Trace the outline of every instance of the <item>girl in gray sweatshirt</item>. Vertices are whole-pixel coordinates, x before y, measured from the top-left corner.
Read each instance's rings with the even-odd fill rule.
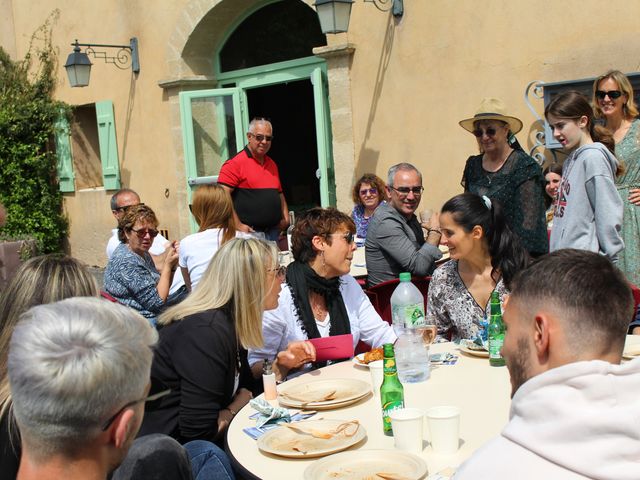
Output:
[[[566,248],[576,248],[602,253],[615,263],[618,253],[625,247],[620,234],[623,212],[623,205],[614,183],[615,176],[622,172],[622,164],[613,154],[615,146],[612,136],[605,128],[593,123],[593,111],[587,98],[578,92],[566,92],[555,97],[546,107],[545,116],[552,129],[554,137],[562,144],[565,150],[570,153],[563,166],[562,178],[555,201],[556,205],[550,240],[550,251]]]

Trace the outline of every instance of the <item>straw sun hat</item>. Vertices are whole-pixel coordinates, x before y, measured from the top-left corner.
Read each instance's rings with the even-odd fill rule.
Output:
[[[474,122],[485,120],[498,120],[507,123],[512,134],[516,134],[522,129],[523,125],[522,121],[515,117],[511,116],[505,114],[506,108],[501,100],[494,98],[484,98],[481,102],[480,106],[475,113],[474,117],[462,120],[459,123],[461,127],[470,132],[473,133],[474,129]]]

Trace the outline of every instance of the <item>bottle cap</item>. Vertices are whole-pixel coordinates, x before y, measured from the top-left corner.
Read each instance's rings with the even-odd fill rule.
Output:
[[[411,273],[407,272],[403,272],[399,274],[399,278],[400,282],[410,282],[411,280]]]

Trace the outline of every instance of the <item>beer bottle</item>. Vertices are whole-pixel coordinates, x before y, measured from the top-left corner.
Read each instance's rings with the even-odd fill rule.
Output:
[[[488,328],[489,361],[491,366],[505,366],[505,361],[500,352],[504,341],[505,331],[502,315],[499,295],[497,291],[493,291],[491,295],[490,306],[490,319]]]
[[[393,344],[384,344],[383,349],[384,354],[383,367],[384,378],[380,390],[384,434],[388,436],[393,436],[390,415],[392,411],[399,409],[404,408],[404,389],[398,378]]]

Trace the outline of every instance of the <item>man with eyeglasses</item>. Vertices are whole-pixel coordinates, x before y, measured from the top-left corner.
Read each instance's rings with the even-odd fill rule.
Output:
[[[25,313],[13,332],[7,363],[15,420],[20,433],[22,450],[17,479],[26,480],[105,478],[121,464],[130,472],[135,471],[139,478],[191,479],[191,469],[188,456],[182,447],[170,438],[158,434],[134,440],[142,421],[146,402],[164,394],[150,395],[150,370],[157,334],[143,317],[126,307],[99,298],[69,298],[59,302],[34,307]],[[133,478],[115,471],[113,479]]]
[[[413,275],[422,276],[429,275],[434,269],[434,262],[443,256],[439,249],[440,233],[437,215],[432,217],[426,238],[423,233],[422,227],[415,214],[420,202],[424,189],[422,185],[422,174],[410,163],[401,163],[391,167],[388,172],[388,180],[387,191],[390,199],[388,204],[379,206],[370,221],[365,244],[365,250],[369,287],[398,277],[401,272],[409,272]]]
[[[234,214],[238,230],[245,232],[262,232],[268,240],[278,240],[280,233],[288,228],[289,222],[288,208],[281,184],[277,165],[267,154],[271,147],[271,143],[273,139],[272,126],[268,120],[260,118],[254,118],[250,123],[247,138],[248,142],[244,149],[235,156],[224,163],[219,174],[218,183],[232,195],[234,206]]]

